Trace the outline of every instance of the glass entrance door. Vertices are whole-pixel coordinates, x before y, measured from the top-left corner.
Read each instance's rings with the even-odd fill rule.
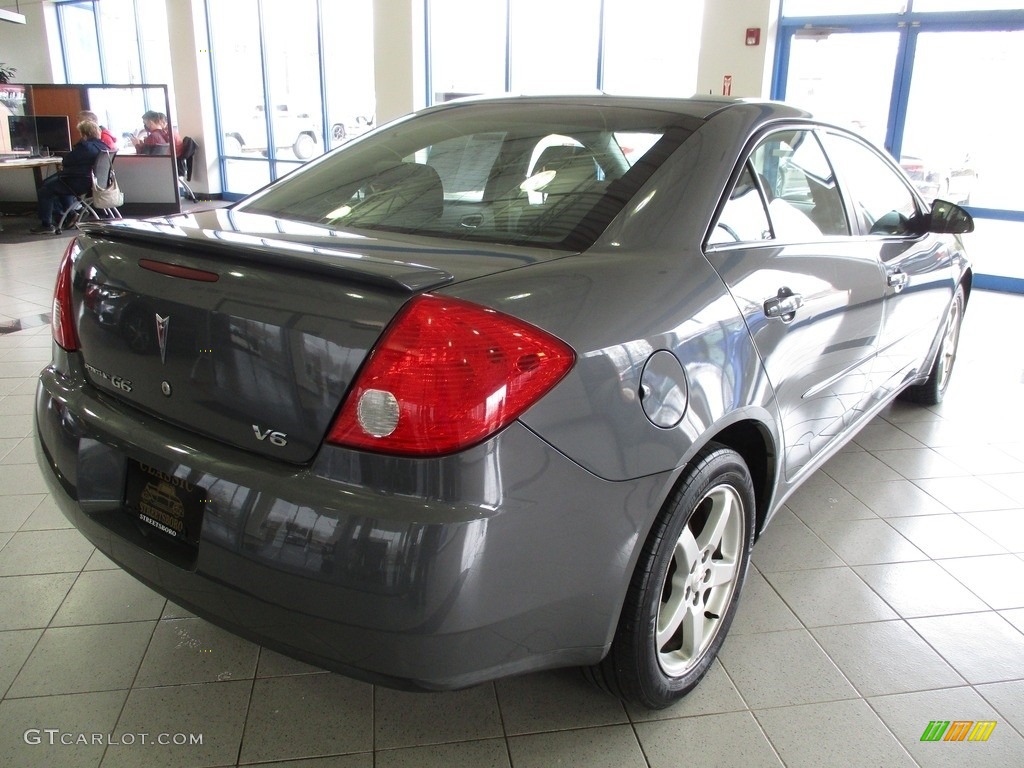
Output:
[[[892,95],[892,85],[900,44],[900,33],[896,31],[875,31],[855,32],[824,27],[796,31],[791,42],[785,84],[785,101],[809,110],[819,118],[856,129],[879,145],[885,144]]]
[[[1024,237],[1024,224],[1012,220],[1011,212],[1024,210],[1024,156],[1016,149],[1020,134],[1017,99],[1019,73],[1024,72],[1024,31],[923,31],[918,34],[901,152],[920,159],[928,180],[930,196],[965,204],[980,213],[977,231],[965,240],[978,273],[1024,280],[1024,263],[1018,248],[1006,247]],[[994,220],[984,220],[987,212]]]
[[[828,12],[846,15],[824,17],[825,10],[800,0],[786,0],[780,30],[778,63],[772,94],[832,122],[853,127],[894,154],[927,201],[942,198],[967,206],[976,219],[976,231],[965,238],[975,270],[975,286],[1024,292],[1024,257],[1007,245],[1024,239],[1024,154],[1015,151],[1018,78],[1024,67],[1024,10],[966,10],[967,3],[956,0],[917,0],[903,13],[856,16],[851,3],[832,0]],[[995,0],[981,0],[986,9]],[[807,16],[791,16],[796,10]]]

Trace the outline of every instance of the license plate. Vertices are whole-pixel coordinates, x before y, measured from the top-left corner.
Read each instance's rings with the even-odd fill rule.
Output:
[[[172,476],[153,467],[133,460],[128,461],[125,506],[139,520],[169,536],[193,544],[198,544],[199,534],[206,490],[179,477]]]

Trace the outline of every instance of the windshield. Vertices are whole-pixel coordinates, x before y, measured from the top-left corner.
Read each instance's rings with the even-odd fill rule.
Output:
[[[582,104],[469,103],[420,115],[380,131],[328,155],[240,203],[238,210],[313,223],[332,228],[397,232],[445,238],[581,250],[589,247],[662,162],[698,125],[693,118],[656,110]]]

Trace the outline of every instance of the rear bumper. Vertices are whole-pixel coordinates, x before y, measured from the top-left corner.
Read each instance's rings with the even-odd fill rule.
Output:
[[[608,648],[638,549],[660,505],[670,477],[661,474],[627,482],[608,482],[584,471],[517,422],[484,445],[451,457],[429,460],[395,459],[325,446],[309,468],[284,465],[192,435],[145,416],[96,391],[80,376],[78,358],[58,350],[58,366],[43,370],[37,392],[37,456],[63,513],[97,548],[130,573],[179,604],[233,632],[319,666],[395,687],[436,690],[462,687],[499,676],[543,668],[597,662]],[[168,540],[124,509],[125,479],[129,458],[206,490],[201,533],[196,547]]]

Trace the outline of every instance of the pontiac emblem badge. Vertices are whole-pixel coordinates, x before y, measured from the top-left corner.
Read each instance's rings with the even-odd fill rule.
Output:
[[[156,316],[156,330],[161,359],[161,363],[165,363],[166,353],[167,333],[170,317],[161,317],[157,312]]]

